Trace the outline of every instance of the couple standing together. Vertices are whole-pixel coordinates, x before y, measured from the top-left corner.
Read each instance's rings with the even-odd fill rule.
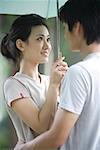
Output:
[[[8,78],[5,82],[4,86],[4,90],[5,100],[8,112],[15,127],[18,138],[18,143],[14,149],[17,150],[51,150],[55,149],[66,150],[100,150],[100,68],[99,70],[100,62],[100,0],[69,0],[59,9],[60,15],[60,19],[63,24],[64,28],[64,35],[68,42],[71,50],[79,50],[83,56],[83,60],[73,65],[68,68],[66,63],[64,62],[63,57],[58,59],[53,65],[51,69],[50,77],[39,73],[38,69],[38,65],[47,62],[51,49],[50,36],[48,27],[45,22],[44,18],[40,16],[35,14],[25,15],[18,17],[13,23],[9,32],[3,39],[1,43],[1,51],[2,55],[9,59],[13,60],[15,64],[19,66],[19,70],[15,75]],[[57,106],[58,100],[59,97],[59,103]]]

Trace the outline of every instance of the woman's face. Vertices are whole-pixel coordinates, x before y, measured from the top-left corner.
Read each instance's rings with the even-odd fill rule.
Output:
[[[31,63],[35,63],[38,64],[47,62],[48,60],[49,55],[51,51],[51,48],[50,35],[47,28],[45,26],[41,25],[39,26],[33,27],[31,31],[31,33],[29,37],[27,42],[24,42],[24,46],[23,57],[24,61],[27,61]]]

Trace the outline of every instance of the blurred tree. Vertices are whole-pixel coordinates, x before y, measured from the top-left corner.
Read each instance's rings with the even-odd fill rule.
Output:
[[[6,109],[4,103],[3,88],[3,84],[5,80],[12,72],[13,68],[13,64],[9,62],[0,54],[0,88],[1,86],[0,91],[0,150],[11,150],[14,146],[17,140],[14,128],[10,119],[6,111]],[[15,16],[5,15],[0,15],[0,42],[5,33],[7,33],[8,29],[11,24],[12,20],[16,17]]]

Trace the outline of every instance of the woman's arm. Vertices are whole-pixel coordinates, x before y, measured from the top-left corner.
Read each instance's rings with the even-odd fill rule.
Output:
[[[51,120],[53,117],[53,115],[55,112],[56,105],[58,96],[60,83],[63,76],[66,70],[66,64],[63,62],[59,62],[59,66],[57,66],[58,62],[58,61],[53,65],[52,69],[51,74],[49,87],[46,96],[46,100],[42,108],[40,110],[37,106],[30,98],[24,98],[18,99],[12,102],[12,107],[13,109],[21,118],[30,128],[39,134],[45,131],[49,128]]]

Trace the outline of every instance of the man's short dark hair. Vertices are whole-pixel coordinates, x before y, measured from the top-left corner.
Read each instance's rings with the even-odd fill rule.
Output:
[[[72,31],[73,27],[76,24],[74,23],[80,22],[81,26],[82,25],[84,33],[84,38],[85,38],[88,45],[94,42],[100,43],[100,0],[69,0],[60,8],[59,12],[60,10],[59,16],[61,21],[68,24],[68,28],[70,32]]]

